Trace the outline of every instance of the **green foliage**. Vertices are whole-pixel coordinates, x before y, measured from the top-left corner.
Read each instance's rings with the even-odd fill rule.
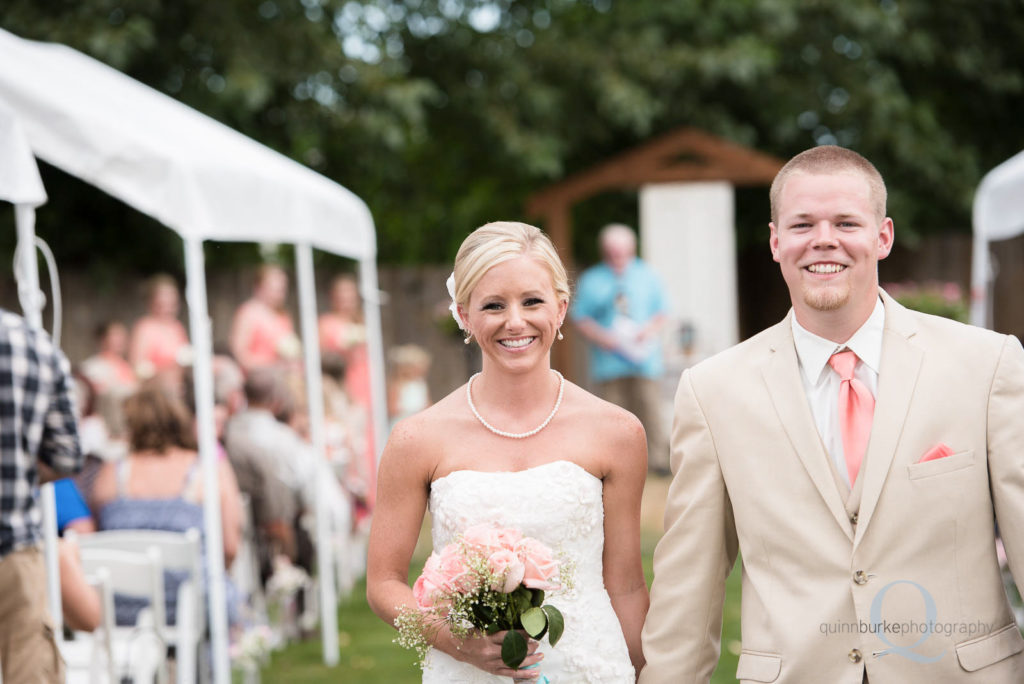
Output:
[[[549,643],[553,646],[557,644],[564,632],[564,618],[561,612],[555,607],[551,605],[545,605],[542,609],[547,619],[547,626]]]
[[[858,149],[877,164],[890,186],[890,214],[897,217],[904,242],[935,231],[967,230],[972,193],[983,173],[1024,147],[1024,131],[1017,120],[1024,107],[1024,13],[1019,0],[850,0],[846,2],[751,0],[732,2],[641,0],[242,0],[159,2],[153,0],[7,0],[0,11],[0,26],[26,37],[65,42],[277,149],[350,188],[366,200],[375,216],[382,262],[449,262],[462,238],[480,223],[498,218],[522,218],[527,195],[658,134],[687,124],[785,158],[816,143],[834,142]],[[138,235],[148,220],[74,189],[66,178],[46,177],[52,205],[40,213],[41,228],[66,236],[71,225],[107,259],[120,250],[150,254],[144,267],[174,270],[173,236],[127,247],[123,235]],[[577,207],[577,261],[594,261],[593,234],[606,220],[636,221],[635,198],[612,194]],[[740,233],[764,229],[763,189],[739,199]],[[58,256],[89,264],[83,247],[56,245]],[[257,258],[255,252],[225,250],[227,263]],[[121,240],[105,237],[116,228]]]
[[[540,638],[547,629],[547,617],[542,609],[536,607],[532,607],[522,614],[521,619],[523,629],[534,638]]]
[[[516,669],[521,664],[528,654],[528,646],[525,638],[518,631],[512,630],[507,632],[502,642],[501,655],[503,663],[512,669]]]

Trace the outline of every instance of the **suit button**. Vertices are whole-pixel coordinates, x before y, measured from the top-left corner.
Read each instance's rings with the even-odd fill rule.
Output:
[[[857,649],[853,649],[848,653],[848,658],[851,663],[857,663],[861,662],[862,658],[861,652]]]
[[[868,581],[868,574],[861,570],[859,570],[854,573],[853,578],[854,582],[859,585],[865,585]]]
[[[850,520],[851,524],[856,525],[858,524],[859,518],[859,514],[855,512],[850,516]]]

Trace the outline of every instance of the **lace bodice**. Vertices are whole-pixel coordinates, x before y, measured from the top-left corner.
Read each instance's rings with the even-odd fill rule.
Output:
[[[434,549],[442,548],[468,527],[481,522],[517,528],[525,535],[536,538],[575,563],[574,589],[549,596],[549,601],[559,607],[566,619],[565,634],[554,649],[542,640],[541,649],[545,654],[541,670],[555,684],[572,682],[630,684],[635,678],[621,630],[603,583],[603,482],[575,463],[562,460],[515,472],[455,471],[432,482],[429,507],[432,515],[432,534]],[[507,682],[507,678],[497,678],[437,651],[431,651],[422,682],[478,684]]]

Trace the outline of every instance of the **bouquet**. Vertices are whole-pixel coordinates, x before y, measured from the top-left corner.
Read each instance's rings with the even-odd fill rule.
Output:
[[[276,344],[276,351],[282,360],[291,360],[298,359],[302,353],[302,344],[298,336],[293,333],[288,333],[280,338]]]
[[[398,643],[419,653],[421,664],[429,646],[429,635],[446,625],[455,637],[467,638],[473,629],[487,635],[509,630],[503,640],[501,656],[505,665],[516,670],[527,656],[528,644],[519,629],[537,639],[546,636],[553,647],[564,632],[564,618],[556,607],[544,604],[546,592],[572,588],[570,563],[558,559],[548,546],[513,529],[482,524],[471,527],[439,553],[435,552],[426,561],[423,571],[412,588],[417,608],[403,607],[395,621],[399,632]]]
[[[258,625],[247,629],[239,635],[229,648],[229,655],[232,665],[239,669],[247,671],[253,670],[257,671],[268,663],[271,651],[279,645],[271,629],[265,625]]]

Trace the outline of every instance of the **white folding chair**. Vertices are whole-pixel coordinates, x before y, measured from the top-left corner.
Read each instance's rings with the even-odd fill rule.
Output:
[[[65,661],[66,684],[117,684],[116,663],[113,651],[113,644],[115,625],[114,601],[109,569],[105,567],[97,567],[94,573],[86,576],[86,582],[99,593],[101,604],[101,614],[100,625],[92,632],[73,631],[71,639],[64,639],[60,646],[61,654]]]
[[[47,593],[48,605],[54,625],[55,640],[66,665],[67,683],[87,682],[94,684],[101,682],[115,682],[112,653],[112,632],[114,624],[113,599],[108,572],[104,568],[85,579],[101,596],[101,625],[94,634],[76,631],[74,640],[66,640],[64,636],[58,534],[54,483],[45,483],[40,488],[40,499],[44,540],[44,555],[47,574]]]
[[[115,671],[131,677],[133,681],[143,682],[152,681],[154,677],[162,684],[167,682],[166,657],[166,622],[164,606],[164,576],[159,551],[153,548],[141,553],[99,548],[81,548],[82,567],[87,576],[109,575],[109,584],[119,593],[148,599],[149,606],[142,611],[136,624],[129,627],[110,627],[111,641],[111,658]],[[106,608],[113,622],[113,600],[111,592]]]
[[[180,684],[194,684],[198,670],[203,681],[207,679],[208,670],[203,642],[205,630],[205,611],[203,601],[203,571],[200,532],[194,528],[183,533],[149,530],[108,530],[78,537],[81,547],[93,549],[101,548],[140,553],[152,548],[158,551],[164,570],[185,571],[188,575],[178,588],[175,626],[166,626],[164,634],[167,644],[175,646],[176,658],[176,681]]]

